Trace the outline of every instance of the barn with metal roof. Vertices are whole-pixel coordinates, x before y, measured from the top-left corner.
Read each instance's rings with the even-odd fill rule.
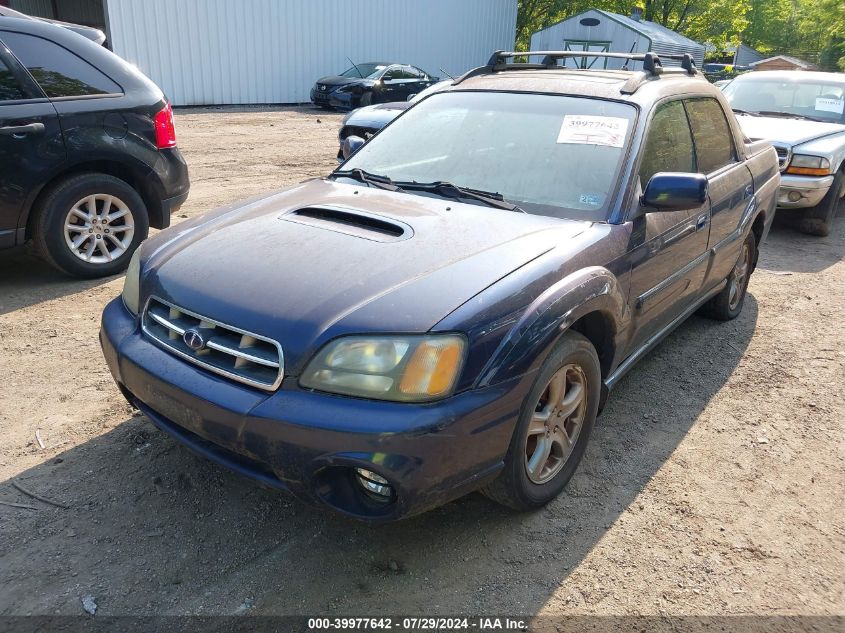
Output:
[[[531,40],[531,50],[560,50],[632,53],[654,52],[660,55],[680,55],[686,53],[691,55],[699,68],[703,65],[705,46],[654,22],[643,20],[641,10],[635,8],[630,17],[597,9],[591,9],[565,19],[533,34]],[[617,69],[626,64],[625,60],[592,57],[567,61],[569,65],[577,64],[583,67]],[[639,62],[632,62],[627,65],[632,70],[641,68]],[[665,65],[677,65],[681,62],[664,60]]]

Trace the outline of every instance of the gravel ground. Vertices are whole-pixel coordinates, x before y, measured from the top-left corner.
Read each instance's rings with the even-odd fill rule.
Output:
[[[842,212],[832,235],[824,239],[801,236],[787,218],[779,218],[765,246],[741,318],[725,324],[692,317],[621,382],[600,419],[584,462],[565,493],[545,509],[529,514],[511,514],[476,494],[399,524],[370,526],[307,507],[195,457],[127,407],[100,357],[97,335],[100,311],[121,289],[121,279],[81,282],[59,277],[25,250],[0,252],[0,501],[31,505],[35,510],[0,504],[0,615],[83,614],[83,596],[93,596],[99,615],[204,614],[308,614],[447,613],[712,615],[845,614],[845,442],[845,353],[842,342],[845,307],[845,219]],[[180,144],[191,168],[192,192],[180,218],[327,172],[334,164],[339,115],[305,108],[241,109],[181,109],[176,116]],[[46,505],[13,488],[13,481],[66,507]]]

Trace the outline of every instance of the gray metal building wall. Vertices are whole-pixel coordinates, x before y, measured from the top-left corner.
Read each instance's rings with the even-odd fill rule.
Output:
[[[154,80],[176,105],[209,104],[291,103],[308,101],[312,84],[321,76],[338,73],[349,67],[346,56],[356,61],[393,61],[414,64],[434,75],[441,75],[440,66],[453,75],[486,62],[492,51],[514,47],[517,0],[253,0],[105,0],[112,49]]]

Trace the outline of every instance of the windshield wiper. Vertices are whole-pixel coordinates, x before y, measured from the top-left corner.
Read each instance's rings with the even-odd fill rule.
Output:
[[[347,177],[377,188],[392,191],[401,191],[400,187],[394,184],[389,177],[371,173],[358,168],[348,170],[338,170],[333,172],[330,177]]]
[[[732,108],[732,111],[736,114],[752,116],[760,116],[760,112],[749,111],[741,109],[736,108]]]
[[[818,122],[824,122],[823,120],[805,115],[793,113],[788,113],[776,111],[759,111],[757,115],[779,117],[813,121]]]
[[[483,203],[491,207],[512,211],[525,212],[520,207],[505,200],[501,194],[459,186],[447,181],[436,181],[425,183],[412,181],[396,183],[404,190],[415,190],[432,192],[447,197],[457,199],[472,199]]]

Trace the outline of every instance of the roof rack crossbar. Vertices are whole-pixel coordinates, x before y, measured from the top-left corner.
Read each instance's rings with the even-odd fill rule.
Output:
[[[656,52],[636,53],[623,53],[588,51],[500,51],[493,53],[486,65],[470,70],[455,80],[452,85],[457,85],[469,78],[503,71],[561,69],[557,64],[558,61],[573,58],[611,58],[642,62],[643,69],[627,80],[621,90],[622,94],[632,94],[641,85],[651,77],[656,77],[668,72],[683,72],[690,75],[697,75],[695,60],[690,54],[667,54],[660,56]],[[507,60],[520,57],[528,58],[542,56],[541,63],[519,62],[507,63]],[[680,68],[664,68],[662,60],[681,61]],[[627,64],[622,70],[627,70]]]
[[[696,71],[695,61],[690,54],[671,54],[659,55],[653,52],[639,53],[622,53],[591,51],[496,51],[489,59],[487,66],[492,71],[502,70],[508,67],[521,68],[556,67],[558,60],[570,58],[583,58],[594,57],[622,59],[642,62],[644,71],[651,75],[661,74],[663,68],[662,59],[681,61],[681,67],[689,74],[694,75]],[[541,64],[507,64],[507,60],[518,57],[539,57],[543,58]]]

